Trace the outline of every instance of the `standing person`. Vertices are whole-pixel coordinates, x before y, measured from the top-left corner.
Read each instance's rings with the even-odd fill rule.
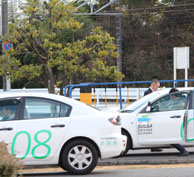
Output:
[[[158,79],[153,79],[149,88],[144,92],[144,96],[145,96],[155,91],[158,91],[156,90],[160,87],[160,83]],[[163,149],[157,148],[151,148],[151,152],[161,152],[162,150]]]
[[[144,96],[149,94],[155,91],[158,91],[156,90],[160,87],[160,83],[159,80],[155,79],[153,79],[149,88],[144,92]]]
[[[179,155],[184,156],[188,156],[189,154],[189,153],[182,145],[178,144],[170,144],[179,151],[182,153]],[[168,92],[171,93],[178,92],[179,90],[175,88],[173,88]],[[172,97],[170,98],[174,99],[176,98]]]

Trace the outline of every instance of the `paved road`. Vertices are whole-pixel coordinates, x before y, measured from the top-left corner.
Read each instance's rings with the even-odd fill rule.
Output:
[[[167,149],[163,149],[163,151],[161,152],[150,152],[150,150],[141,150],[129,151],[127,155],[128,156],[116,158],[111,159],[107,159],[100,161],[99,160],[99,165],[124,165],[143,164],[171,164],[190,163],[194,163],[194,147],[189,147],[191,148],[186,148],[190,153],[190,155],[188,156],[180,156],[180,154],[177,150],[173,148]]]
[[[156,168],[146,168],[130,169],[130,165],[128,169],[125,165],[125,167],[124,169],[120,168],[115,169],[96,169],[91,173],[86,177],[90,177],[134,177],[193,177],[194,171],[194,166],[190,167],[177,167],[179,168],[174,167],[170,168],[172,167],[166,168],[168,167]],[[61,176],[67,177],[74,176],[72,175],[71,175],[66,172],[59,172],[57,173],[47,173],[31,174],[27,174],[22,176],[25,177],[63,177]],[[76,176],[79,177],[81,177],[81,175]]]
[[[188,148],[186,149],[192,153],[188,156],[179,156],[179,152],[174,149],[165,149],[161,152],[155,152],[153,153],[148,150],[141,150],[129,151],[127,156],[123,157],[108,159],[103,160],[99,161],[98,166],[91,174],[87,175],[87,177],[123,177],[127,176],[134,177],[175,177],[173,176],[180,177],[193,177],[194,171],[194,147],[192,148]],[[45,177],[70,176],[68,173],[64,172],[60,169],[55,169],[50,171],[53,172],[59,171],[56,173],[42,173],[42,171],[47,172],[49,171],[46,169],[41,169],[39,174],[24,174],[24,176],[37,177]]]

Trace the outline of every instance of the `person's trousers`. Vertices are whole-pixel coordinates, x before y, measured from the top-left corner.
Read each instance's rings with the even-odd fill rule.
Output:
[[[178,144],[173,144],[171,145],[182,153],[186,152],[186,150],[182,145]]]

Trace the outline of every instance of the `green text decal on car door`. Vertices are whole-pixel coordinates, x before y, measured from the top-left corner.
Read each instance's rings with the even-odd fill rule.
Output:
[[[34,136],[34,139],[37,144],[37,145],[33,147],[31,152],[32,156],[36,159],[43,159],[49,156],[51,149],[49,145],[47,144],[50,140],[52,136],[51,132],[47,130],[42,130],[38,131]],[[24,134],[26,135],[28,139],[28,143],[26,152],[22,158],[20,159],[25,159],[30,152],[31,146],[31,137],[29,133],[30,132],[25,131],[21,131],[17,133],[14,138],[12,144],[11,154],[14,155],[15,153],[15,147],[16,139],[17,139],[19,135]],[[47,151],[47,153],[43,156],[38,156],[35,154],[35,150],[40,147],[41,146],[42,146],[46,147]],[[48,138],[44,141],[42,142],[38,140],[38,135],[42,133],[46,133],[48,134]]]

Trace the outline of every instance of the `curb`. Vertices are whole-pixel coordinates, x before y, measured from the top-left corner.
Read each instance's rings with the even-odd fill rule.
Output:
[[[153,154],[138,154],[128,155],[124,157],[113,158],[109,159],[99,160],[98,165],[99,166],[118,165],[134,165],[151,164],[149,165],[157,164],[155,165],[164,164],[179,164],[194,163],[194,152],[191,152],[189,156],[180,156],[180,154],[178,153],[163,153],[157,154],[159,153]]]

